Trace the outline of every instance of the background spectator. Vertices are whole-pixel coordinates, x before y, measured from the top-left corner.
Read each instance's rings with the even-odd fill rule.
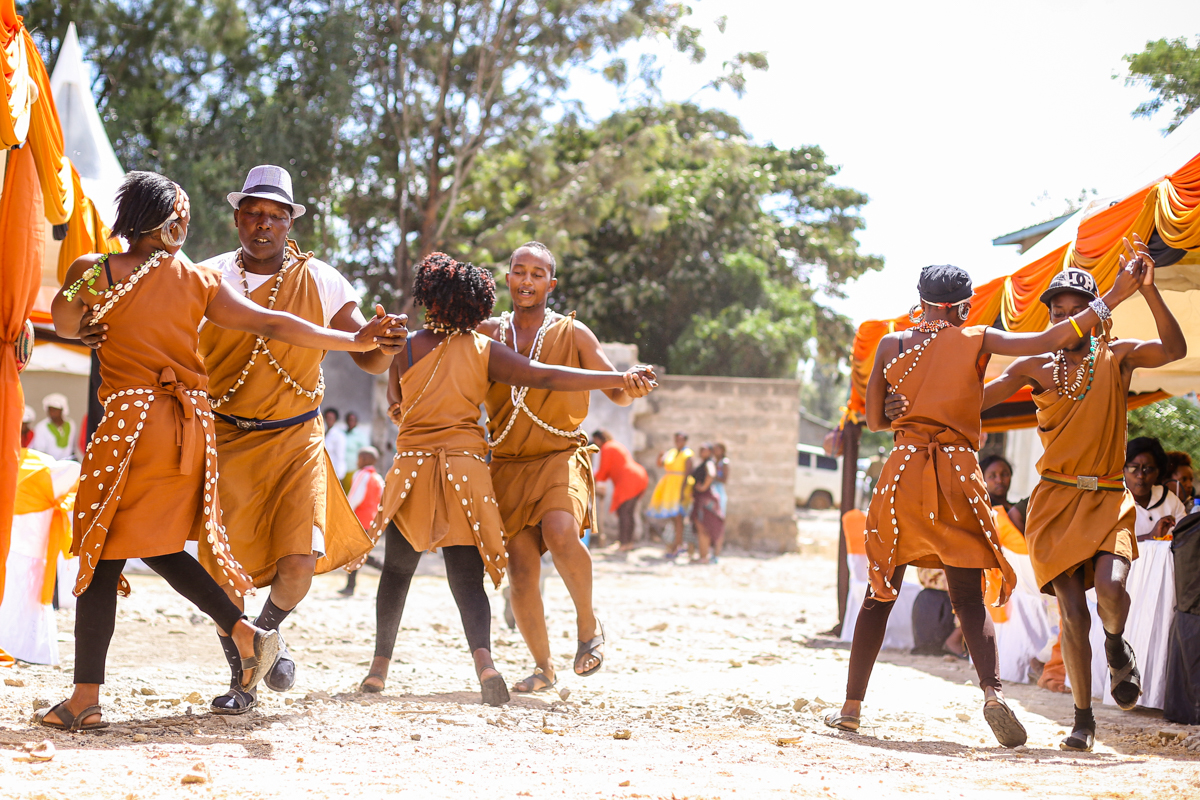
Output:
[[[624,552],[633,549],[633,543],[637,504],[648,485],[648,475],[644,467],[635,461],[626,447],[613,439],[607,430],[597,430],[592,435],[592,439],[600,448],[600,464],[595,476],[595,482],[612,481],[613,491],[610,510],[617,514],[619,523],[619,551]]]
[[[74,434],[77,430],[73,421],[68,417],[69,409],[66,397],[59,393],[50,393],[43,399],[43,406],[47,416],[34,426],[34,436],[30,447],[46,454],[57,460],[79,460]]]
[[[1186,508],[1190,508],[1194,495],[1194,474],[1191,457],[1188,453],[1180,451],[1167,451],[1169,478],[1163,484],[1180,499]]]
[[[337,424],[339,417],[338,409],[330,408],[324,411],[325,432],[324,444],[332,462],[336,474],[339,480],[343,480],[347,472],[346,450],[347,446],[345,434]]]
[[[1163,539],[1172,531],[1176,522],[1186,514],[1183,504],[1175,495],[1160,484],[1160,476],[1168,475],[1169,466],[1166,454],[1158,440],[1150,437],[1138,437],[1128,442],[1124,473],[1126,486],[1134,497],[1137,515],[1135,529],[1136,538],[1140,541],[1150,539]]]
[[[344,432],[346,444],[345,461],[347,467],[358,464],[358,453],[363,449],[371,445],[371,434],[369,428],[360,425],[357,413],[353,411],[347,411],[344,418]],[[343,479],[346,490],[350,491],[349,483],[352,476],[349,472]]]
[[[365,529],[369,527],[378,509],[384,486],[384,481],[377,471],[376,466],[379,456],[378,450],[369,444],[357,452],[357,468],[353,474],[350,488],[348,492],[348,500],[357,518]],[[356,585],[357,571],[349,573],[346,586],[339,593],[347,597],[353,595]]]
[[[726,486],[730,471],[730,461],[726,455],[726,446],[719,442],[713,445],[713,456],[716,469],[716,476],[714,480],[713,489],[719,499],[721,516],[724,518],[727,514],[727,491]]]

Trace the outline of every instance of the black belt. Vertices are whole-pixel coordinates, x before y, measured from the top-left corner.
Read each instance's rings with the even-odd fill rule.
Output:
[[[298,425],[313,419],[319,415],[319,408],[291,418],[276,420],[262,420],[240,417],[213,412],[216,417],[245,431],[279,429]]]

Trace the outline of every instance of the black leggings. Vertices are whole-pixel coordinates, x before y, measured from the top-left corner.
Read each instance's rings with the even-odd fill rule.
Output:
[[[993,623],[984,605],[982,575],[982,569],[946,567],[944,569],[952,605],[957,616],[982,689],[1000,689],[997,649]],[[848,700],[863,701],[871,673],[884,639],[889,616],[895,603],[879,601],[868,591],[856,622],[851,649],[846,696]],[[899,587],[903,580],[905,565],[896,567],[890,580],[892,585]]]
[[[391,659],[408,592],[422,553],[417,552],[394,524],[389,522],[385,531],[385,557],[376,600],[377,634],[375,656]],[[472,653],[480,649],[490,650],[491,608],[484,584],[484,562],[476,546],[449,546],[443,548],[447,580],[460,614],[469,649]]]
[[[628,500],[619,505],[617,509],[619,528],[619,542],[623,545],[632,544],[635,530],[635,518],[637,505],[641,494]]]
[[[117,594],[120,577],[126,560],[100,560],[94,571],[91,583],[77,601],[75,631],[76,638],[74,680],[75,684],[104,684],[107,651],[115,629]],[[144,563],[166,580],[171,587],[214,621],[221,630],[230,631],[244,615],[191,554],[181,551],[167,555],[143,558]]]

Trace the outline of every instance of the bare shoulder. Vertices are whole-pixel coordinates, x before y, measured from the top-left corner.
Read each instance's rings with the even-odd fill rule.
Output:
[[[1119,360],[1123,358],[1135,350],[1140,345],[1144,344],[1143,340],[1129,339],[1117,339],[1109,342],[1108,347]]]
[[[585,324],[577,319],[574,320],[574,333],[576,344],[580,345],[599,346],[599,340],[595,333]]]
[[[1031,375],[1052,365],[1052,356],[1049,354],[1037,354],[1039,355],[1026,356],[1017,358],[1005,369],[1005,373],[1019,375]]]
[[[501,322],[500,317],[492,317],[485,320],[478,325],[476,329],[477,332],[489,338],[498,340]]]

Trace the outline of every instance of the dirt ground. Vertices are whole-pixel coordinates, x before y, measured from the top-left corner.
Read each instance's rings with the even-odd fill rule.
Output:
[[[134,596],[122,600],[102,699],[112,726],[104,732],[68,735],[30,726],[34,707],[58,701],[69,691],[73,613],[58,611],[63,668],[24,665],[0,671],[0,796],[7,798],[299,797],[714,798],[777,796],[858,798],[923,797],[1159,798],[1200,796],[1197,743],[1192,730],[1168,724],[1155,711],[1098,710],[1099,740],[1092,754],[1065,754],[1056,746],[1072,716],[1070,697],[1016,684],[1006,688],[1030,734],[1029,746],[1013,751],[998,748],[980,714],[981,698],[969,665],[886,651],[874,673],[861,736],[830,731],[820,720],[842,697],[849,648],[817,634],[837,621],[831,546],[834,516],[817,514],[800,520],[804,553],[772,558],[730,553],[715,567],[666,563],[648,546],[625,558],[606,550],[596,554],[596,603],[609,638],[604,670],[585,680],[569,674],[574,648],[569,596],[555,576],[546,585],[552,639],[564,667],[561,698],[551,693],[522,697],[499,709],[483,706],[439,559],[427,556],[410,596],[389,685],[383,696],[356,693],[373,650],[375,574],[364,572],[354,599],[341,599],[342,574],[322,576],[283,630],[299,666],[296,687],[283,695],[263,689],[261,708],[243,717],[210,716],[206,705],[228,679],[212,626],[154,576],[133,576]],[[503,625],[501,595],[495,591],[493,638],[497,665],[511,684],[528,673],[530,665],[520,636]],[[49,738],[58,752],[48,763],[31,760],[23,748]]]

